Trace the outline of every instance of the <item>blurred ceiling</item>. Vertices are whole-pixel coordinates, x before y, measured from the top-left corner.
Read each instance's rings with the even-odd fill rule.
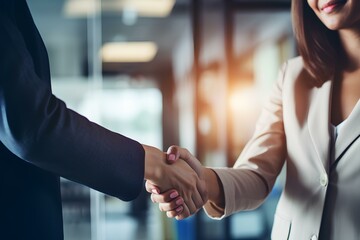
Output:
[[[137,21],[132,25],[125,25],[122,19],[122,12],[103,12],[101,17],[102,19],[102,43],[117,41],[154,41],[158,46],[158,52],[154,60],[150,63],[110,63],[104,66],[104,70],[109,72],[124,73],[132,73],[140,70],[141,72],[154,71],[159,68],[169,65],[172,51],[178,40],[185,29],[190,27],[189,0],[177,0],[171,14],[167,17],[162,18],[154,17],[138,17]],[[49,1],[37,0],[28,0],[28,3],[38,28],[41,33],[49,51],[59,52],[57,45],[71,44],[82,48],[86,48],[87,44],[87,27],[89,23],[86,18],[70,18],[65,16],[64,9],[65,0],[53,0]],[[86,49],[82,49],[84,55],[83,58],[87,58]],[[60,56],[62,53],[54,54]]]
[[[136,21],[133,25],[124,24],[122,11],[103,12],[101,17],[102,21],[102,31],[101,38],[103,43],[118,41],[154,41],[158,46],[158,51],[154,59],[149,63],[109,63],[103,64],[103,69],[106,73],[125,74],[150,73],[159,71],[163,72],[165,68],[170,68],[173,51],[177,45],[179,40],[186,31],[191,31],[191,4],[192,0],[177,0],[170,15],[164,18],[142,17],[138,17]],[[88,38],[87,33],[88,26],[92,26],[93,21],[89,21],[85,18],[70,18],[65,16],[64,9],[65,0],[53,0],[49,1],[39,0],[27,0],[34,17],[36,23],[48,49],[52,64],[53,74],[61,76],[82,74],[76,70],[76,64],[82,63],[81,67],[86,73],[88,54]],[[240,30],[255,32],[262,29],[261,22],[265,22],[269,26],[269,16],[254,15],[256,21],[253,20],[249,21],[251,17],[251,13],[245,16],[239,30],[235,31],[236,34],[245,34]],[[223,29],[222,20],[223,15],[219,13],[216,18],[209,17],[204,23],[210,25],[206,31],[206,35],[212,34],[211,32]],[[219,12],[219,6],[221,6],[221,0],[203,0],[201,5],[207,9],[212,9]],[[281,16],[277,18],[271,18],[273,21],[272,26],[279,26],[282,28],[284,24],[284,19],[288,20],[287,16]],[[253,39],[250,39],[249,43],[254,43]],[[277,0],[280,1],[285,1],[289,2],[289,0]],[[271,1],[262,0],[266,3]]]

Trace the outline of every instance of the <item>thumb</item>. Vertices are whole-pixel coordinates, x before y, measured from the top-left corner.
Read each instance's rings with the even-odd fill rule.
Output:
[[[169,164],[173,164],[174,163],[180,158],[180,153],[179,148],[180,147],[172,145],[174,146],[170,146],[167,151],[167,161]]]

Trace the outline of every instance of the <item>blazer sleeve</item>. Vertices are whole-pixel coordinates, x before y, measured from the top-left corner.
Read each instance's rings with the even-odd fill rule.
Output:
[[[235,164],[233,168],[220,168],[214,169],[220,179],[223,186],[225,198],[225,210],[209,202],[205,205],[204,209],[209,216],[215,218],[220,219],[238,211],[245,210],[250,210],[259,206],[265,199],[272,189],[276,179],[280,172],[284,163],[286,155],[286,141],[283,124],[282,92],[282,88],[286,65],[285,63],[281,70],[277,81],[271,93],[268,101],[264,106],[257,122],[254,134],[250,141],[248,142]]]
[[[7,16],[0,12],[0,140],[9,150],[23,160],[55,174],[86,185],[97,190],[124,200],[132,200],[137,196],[143,186],[144,174],[144,149],[140,143],[108,130],[88,120],[84,117],[67,108],[64,102],[58,99],[53,95],[49,84],[37,76],[34,69],[34,63],[27,49],[23,38],[16,26]]]

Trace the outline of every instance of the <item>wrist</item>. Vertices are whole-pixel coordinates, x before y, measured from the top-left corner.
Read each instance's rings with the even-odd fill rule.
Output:
[[[143,146],[143,147],[145,151],[145,160],[144,158],[145,163],[144,178],[151,181],[155,183],[158,183],[160,179],[163,174],[165,162],[165,155],[163,152],[156,148],[150,146],[144,145]]]
[[[203,167],[203,174],[206,183],[206,187],[208,192],[208,199],[219,207],[224,208],[225,204],[225,200],[223,188],[222,183],[220,179],[214,170],[210,168]]]

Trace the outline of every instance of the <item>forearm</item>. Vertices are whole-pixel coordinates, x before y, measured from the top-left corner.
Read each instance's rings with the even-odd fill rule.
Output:
[[[136,197],[143,186],[144,152],[140,144],[132,140],[108,130],[90,121],[66,107],[65,103],[55,97],[51,91],[49,78],[46,74],[38,75],[35,63],[27,48],[23,36],[15,24],[4,15],[0,15],[0,29],[2,33],[0,40],[0,98],[0,141],[14,154],[20,158],[54,174],[59,175],[86,185],[98,190],[125,200],[130,200]]]

